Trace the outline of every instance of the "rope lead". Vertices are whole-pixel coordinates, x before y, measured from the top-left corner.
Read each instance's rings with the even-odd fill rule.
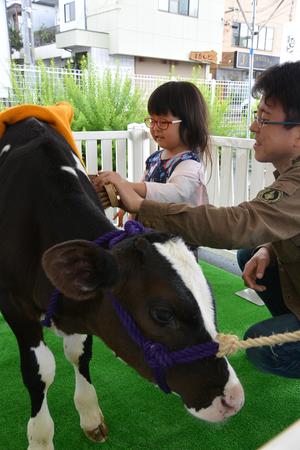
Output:
[[[269,336],[263,336],[255,338],[249,338],[245,340],[239,340],[238,336],[229,334],[225,334],[219,333],[216,338],[216,339],[219,344],[219,349],[216,357],[222,357],[233,354],[238,351],[238,350],[271,345],[300,341],[300,329],[299,331],[274,334]]]

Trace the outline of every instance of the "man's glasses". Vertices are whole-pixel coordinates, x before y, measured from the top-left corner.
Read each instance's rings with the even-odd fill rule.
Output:
[[[261,128],[266,125],[292,125],[297,126],[295,125],[300,125],[300,122],[286,121],[274,121],[260,118],[257,114],[257,111],[254,111],[253,116],[253,121],[257,123],[259,127],[260,128]]]
[[[163,119],[154,120],[153,118],[149,117],[148,117],[144,119],[144,121],[145,125],[149,128],[154,128],[154,127],[156,124],[158,128],[162,130],[164,130],[168,129],[169,125],[172,124],[180,123],[183,121],[180,119],[170,121]]]

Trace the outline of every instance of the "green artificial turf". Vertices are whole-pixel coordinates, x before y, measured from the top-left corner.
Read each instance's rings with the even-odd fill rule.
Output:
[[[300,402],[299,390],[300,381],[277,377],[260,373],[246,360],[244,352],[236,353],[230,360],[244,386],[246,398],[245,406],[239,414],[222,424],[209,424],[195,419],[186,412],[180,399],[174,395],[165,395],[152,385],[138,376],[135,372],[113,356],[112,352],[108,349],[95,337],[94,344],[94,356],[91,365],[91,373],[110,432],[108,441],[103,444],[95,444],[87,440],[79,426],[79,420],[73,404],[73,393],[74,383],[73,370],[63,356],[62,341],[47,330],[46,341],[56,356],[57,367],[55,383],[50,388],[48,398],[49,408],[55,423],[55,450],[89,450],[99,448],[107,450],[255,450],[299,418]],[[1,379],[0,402],[0,450],[23,450],[27,449],[26,427],[30,412],[28,395],[22,383],[19,368],[17,345],[13,336],[4,321],[0,317],[0,363]],[[242,337],[245,330],[252,324],[269,316],[265,308],[254,305],[234,295],[235,291],[244,288],[241,279],[222,270],[203,263],[202,267],[211,284],[217,300],[218,323],[220,331],[234,333]]]

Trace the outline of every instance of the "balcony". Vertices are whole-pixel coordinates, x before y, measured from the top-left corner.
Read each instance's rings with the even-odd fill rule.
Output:
[[[64,49],[73,49],[71,50],[86,48],[94,47],[99,48],[109,48],[109,34],[105,33],[89,31],[81,29],[74,29],[62,32],[56,33],[56,44],[57,48]]]
[[[55,37],[56,35],[59,31],[59,26],[51,26],[53,27],[45,28],[41,28],[41,29],[34,32],[34,43],[35,47],[38,47],[47,45],[55,43]]]

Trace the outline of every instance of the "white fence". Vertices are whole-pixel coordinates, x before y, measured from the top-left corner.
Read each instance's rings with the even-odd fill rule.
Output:
[[[211,136],[213,165],[207,171],[207,186],[210,203],[219,206],[232,206],[252,198],[265,186],[272,183],[273,178],[272,173],[274,169],[272,165],[259,163],[254,159],[253,150],[253,139],[219,137]],[[155,142],[151,139],[149,131],[143,124],[130,124],[127,131],[76,132],[74,134],[78,148],[84,153],[88,174],[95,174],[99,170],[115,170],[130,181],[138,181],[143,174],[145,158],[157,148]]]
[[[221,135],[226,130],[232,136],[243,136],[246,132],[246,114],[248,102],[248,81],[214,80],[203,80],[196,77],[192,78],[186,78],[174,76],[164,76],[136,74],[120,69],[118,73],[122,79],[129,77],[132,82],[132,86],[138,88],[142,94],[145,100],[147,100],[152,91],[159,85],[174,79],[179,80],[188,80],[194,82],[202,92],[211,107],[212,119],[214,125],[217,121],[222,128]],[[46,85],[56,92],[63,96],[65,95],[65,82],[66,78],[71,77],[75,80],[79,87],[83,84],[87,82],[87,76],[88,70],[80,70],[68,68],[50,67],[39,66],[29,67],[21,65],[16,65],[11,68],[13,80],[13,87],[10,91],[8,102],[10,106],[20,102],[25,103],[30,103],[35,102],[42,97],[42,92],[48,89]],[[101,79],[106,68],[96,71]],[[111,69],[112,75],[116,74],[116,70]],[[47,81],[45,85],[45,78]]]
[[[171,80],[181,80],[192,81],[201,87],[205,87],[212,93],[211,102],[215,99],[216,92],[221,99],[230,99],[230,103],[237,107],[243,103],[248,97],[248,81],[214,80],[216,79],[199,79],[197,76],[193,77],[180,77],[175,74],[171,75],[156,75],[138,74],[130,72],[121,68],[112,68],[105,67],[98,68],[96,72],[101,79],[106,70],[110,70],[113,76],[118,73],[122,79],[129,77],[132,81],[134,86],[138,87],[143,94],[148,97],[158,85],[162,84]],[[17,85],[20,89],[25,89],[26,85],[36,85],[37,91],[37,96],[41,95],[42,83],[42,78],[44,74],[48,75],[54,83],[58,83],[63,80],[65,76],[72,76],[80,84],[86,81],[86,74],[88,69],[84,70],[51,66],[37,66],[13,65],[11,69]],[[16,102],[13,91],[11,94],[11,101]]]

